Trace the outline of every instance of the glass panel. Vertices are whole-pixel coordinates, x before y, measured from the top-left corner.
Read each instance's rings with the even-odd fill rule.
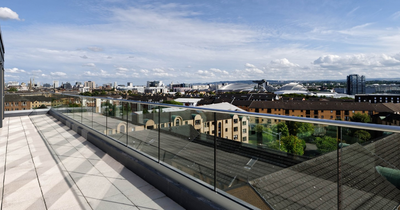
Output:
[[[128,117],[129,117],[128,122],[130,123],[128,127],[128,146],[129,146],[145,153],[157,159],[158,159],[158,111],[156,110],[154,105],[141,104],[135,103],[131,103],[129,107],[127,107]]]
[[[93,118],[92,113],[93,115],[92,110],[94,106],[94,101],[96,101],[92,98],[88,98],[84,97],[83,99],[82,97],[82,124],[86,125],[84,126],[92,127],[93,125],[92,120]]]
[[[126,138],[127,126],[126,119],[124,122],[123,117],[123,111],[122,102],[118,100],[109,100],[108,109],[107,125],[108,135],[116,140],[120,141],[121,143],[126,144]]]
[[[213,124],[214,116],[212,112],[207,112],[188,110],[184,108],[166,107],[162,107],[160,115],[161,117],[160,133],[161,145],[161,161],[162,161],[198,179],[211,185],[210,187],[214,187],[214,138],[211,133],[210,126]]]
[[[342,209],[393,209],[400,204],[400,187],[399,183],[400,171],[400,134],[396,134],[379,131],[374,131],[365,129],[343,128],[343,147],[341,150],[341,191]]]
[[[107,126],[107,120],[108,104],[107,100],[103,99],[95,99],[95,112],[93,115],[93,129],[96,130],[101,133],[106,134],[107,134],[107,129],[106,124]]]
[[[224,175],[226,179],[224,184],[218,187],[222,190],[243,200],[261,209],[300,209],[305,207],[309,209],[330,209],[337,208],[337,184],[336,179],[337,170],[336,166],[337,160],[336,150],[337,146],[337,128],[321,125],[290,121],[286,121],[269,118],[219,114],[218,128],[222,133],[221,138],[218,138],[217,166],[218,176]]]

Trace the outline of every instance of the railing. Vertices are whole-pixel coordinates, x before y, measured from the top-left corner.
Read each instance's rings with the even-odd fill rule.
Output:
[[[395,209],[400,203],[400,127],[380,125],[263,114],[210,109],[133,101],[71,95],[56,95],[52,104],[52,110],[95,130],[132,149],[132,152],[139,152],[160,163],[168,165],[189,176],[195,181],[218,193],[226,194],[234,200],[240,199],[262,209]]]

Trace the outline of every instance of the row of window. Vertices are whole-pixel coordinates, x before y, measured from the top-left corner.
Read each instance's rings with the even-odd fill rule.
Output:
[[[18,106],[19,104],[19,102],[5,102],[5,106]],[[27,103],[25,102],[20,103],[23,105],[27,105]]]
[[[20,110],[18,108],[12,109],[10,109],[6,108],[5,111],[15,111]],[[21,110],[26,110],[26,108],[22,108]]]

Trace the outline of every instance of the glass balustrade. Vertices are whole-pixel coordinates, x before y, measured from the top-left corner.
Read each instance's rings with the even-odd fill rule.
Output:
[[[52,102],[52,110],[99,132],[131,149],[146,155],[155,161],[168,165],[185,174],[189,175],[192,179],[217,192],[240,199],[261,209],[393,209],[400,204],[400,127],[345,122],[252,113],[206,109],[199,107],[188,107],[102,98],[65,95],[57,95]]]

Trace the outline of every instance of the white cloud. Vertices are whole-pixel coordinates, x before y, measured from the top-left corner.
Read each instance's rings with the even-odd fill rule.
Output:
[[[229,74],[226,70],[222,70],[214,68],[212,68],[209,70],[216,73],[228,75]]]
[[[386,67],[400,65],[400,60],[392,56],[389,56],[385,54],[378,55],[374,54],[356,54],[352,55],[347,55],[343,56],[333,55],[328,55],[322,56],[313,62],[314,65],[317,65],[323,68],[334,69],[338,69],[361,68],[371,68]]]
[[[399,11],[395,12],[395,13],[391,15],[392,19],[396,20],[397,19],[400,17],[400,11]]]
[[[88,47],[88,49],[94,52],[99,52],[103,51],[103,48],[99,47]]]
[[[62,77],[66,76],[67,74],[63,72],[50,72],[50,74],[51,76]]]
[[[249,74],[263,74],[264,72],[260,69],[256,67],[256,66],[252,64],[246,63],[245,66],[246,67],[245,72]]]
[[[5,72],[12,73],[24,73],[27,71],[20,69],[16,68],[13,68],[9,69],[5,69]]]
[[[41,70],[32,70],[31,73],[41,73],[43,71]]]
[[[20,20],[19,17],[19,15],[15,12],[10,9],[11,8],[4,7],[0,7],[0,19],[4,20],[8,20],[12,19],[16,20]]]
[[[93,63],[87,63],[82,65],[84,67],[92,67],[93,68],[97,66]]]
[[[158,73],[164,73],[164,70],[159,68],[155,68],[154,67],[153,72]]]
[[[128,68],[120,67],[116,68],[116,71],[119,72],[127,72],[128,70]]]
[[[5,75],[5,79],[10,79],[8,78],[14,79],[18,79],[21,77],[17,75],[15,75],[5,74],[4,77]]]
[[[205,70],[198,70],[196,74],[197,76],[204,79],[215,78],[215,74],[209,71]]]
[[[79,56],[83,59],[87,59],[89,58],[85,55],[81,56]]]
[[[247,64],[246,62],[245,67],[250,68],[255,68],[255,65],[248,63]]]
[[[281,59],[278,59],[272,60],[270,64],[274,67],[285,68],[296,67],[300,67],[298,66],[300,65],[289,62],[289,60],[285,58]]]

